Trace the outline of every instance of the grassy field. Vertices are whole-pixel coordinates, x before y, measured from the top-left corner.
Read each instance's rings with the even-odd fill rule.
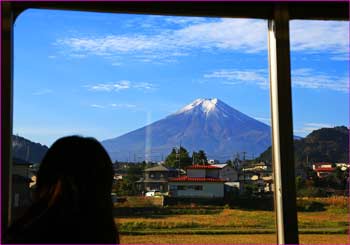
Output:
[[[275,234],[256,234],[252,235],[185,235],[121,235],[121,244],[245,244],[249,243],[260,244],[273,244],[277,242]],[[350,244],[349,235],[331,235],[309,234],[300,234],[299,239],[301,244]]]
[[[118,225],[122,243],[159,243],[157,244],[171,243],[175,244],[180,243],[194,244],[204,243],[208,244],[227,243],[276,243],[275,216],[273,211],[253,210],[231,209],[229,207],[201,206],[190,205],[186,206],[156,207],[151,205],[150,200],[135,199],[131,200],[132,204],[128,203],[123,204],[120,208],[125,208],[116,217],[116,221]],[[349,244],[348,235],[349,226],[348,199],[328,199],[317,199],[318,202],[322,202],[325,206],[324,210],[311,212],[298,212],[300,241],[305,244],[309,243],[318,244],[322,243],[339,244]],[[145,202],[149,209],[144,209],[143,202]],[[123,212],[131,208],[132,212]],[[136,215],[131,215],[133,213],[136,209]]]

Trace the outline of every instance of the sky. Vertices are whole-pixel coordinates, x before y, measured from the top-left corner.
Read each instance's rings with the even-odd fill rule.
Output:
[[[95,137],[99,140],[114,138],[168,116],[198,98],[217,98],[245,114],[270,125],[270,109],[267,48],[267,20],[163,16],[147,15],[113,14],[71,11],[27,10],[21,14],[15,22],[14,35],[14,116],[13,133],[49,146],[58,138],[65,135],[76,134]],[[310,21],[292,20],[290,24],[292,82],[294,134],[303,137],[315,129],[349,124],[349,22],[331,21]]]

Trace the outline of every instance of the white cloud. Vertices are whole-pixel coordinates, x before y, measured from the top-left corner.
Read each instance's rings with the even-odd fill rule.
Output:
[[[152,25],[156,32],[145,34],[110,35],[94,37],[83,36],[71,37],[67,37],[56,41],[57,45],[62,47],[70,53],[85,55],[89,55],[108,56],[118,54],[128,54],[148,56],[148,58],[140,59],[147,62],[151,60],[156,60],[160,57],[164,60],[178,53],[187,55],[192,49],[211,50],[221,50],[236,51],[244,53],[253,53],[267,50],[267,22],[263,20],[221,18],[213,21],[203,18],[166,17],[160,19]],[[291,21],[290,29],[291,35],[291,50],[298,52],[300,51],[317,53],[323,51],[329,52],[334,60],[347,59],[349,41],[347,37],[349,32],[347,22],[333,21]],[[160,21],[164,21],[174,23],[183,24],[180,29],[159,28]]]
[[[331,56],[331,60],[338,61],[345,61],[349,60],[349,53],[341,53],[336,55],[332,57]]]
[[[73,53],[69,55],[69,57],[74,58],[82,58],[80,59],[85,58],[88,56],[85,54],[84,54]]]
[[[228,85],[247,84],[255,84],[261,87],[262,88],[268,88],[269,84],[267,72],[263,70],[260,69],[256,70],[238,70],[232,69],[234,70],[223,70],[215,71],[209,74],[204,74],[204,78],[212,79],[210,78],[218,79],[222,79],[221,83],[224,84]]]
[[[135,83],[131,86],[134,88],[144,90],[151,90],[155,88],[156,87],[152,84],[147,82],[143,82],[139,83]]]
[[[66,46],[70,48],[74,52],[82,52],[87,54],[91,54],[104,56],[108,55],[112,53],[135,52],[143,50],[153,49],[157,44],[151,40],[155,38],[148,38],[145,36],[140,35],[128,36],[122,36],[108,35],[108,36],[97,38],[82,37],[80,38],[69,38],[58,40],[55,44]]]
[[[53,90],[49,89],[43,89],[36,91],[31,94],[37,96],[49,94],[53,93]]]
[[[182,47],[183,46],[211,49],[215,48],[229,50],[236,50],[249,53],[266,50],[267,26],[266,21],[260,20],[234,19],[227,19],[223,18],[216,22],[196,24],[189,26],[174,32],[174,37]]]
[[[330,75],[323,72],[319,72],[312,69],[296,69],[292,71],[292,85],[295,87],[315,89],[325,89],[338,91],[345,92],[349,92],[349,81],[347,75],[341,76]]]
[[[215,22],[202,23],[203,18],[195,19],[188,21],[184,18],[168,18],[167,21],[187,24],[183,28],[177,29],[160,29],[156,34],[110,35],[95,37],[90,37],[84,36],[63,38],[56,41],[55,44],[65,49],[65,52],[77,54],[88,55],[109,56],[119,54],[127,54],[143,56],[140,60],[145,62],[154,61],[165,61],[172,57],[185,56],[195,48],[200,49],[214,49],[235,50],[250,53],[266,50],[266,32],[267,26],[266,21],[260,20],[230,19],[221,19]]]
[[[105,109],[127,109],[136,108],[136,105],[132,104],[124,103],[113,103],[104,105],[98,104],[91,104],[90,106],[94,108]]]
[[[325,89],[344,92],[349,92],[349,81],[347,75],[331,75],[324,72],[315,71],[315,70],[307,68],[303,68],[301,69],[296,69],[292,71],[292,86],[296,88],[321,89]],[[269,79],[267,71],[262,69],[250,70],[239,70],[233,69],[231,70],[227,69],[225,70],[220,70],[204,75],[204,78],[209,79],[219,79],[222,84],[228,85],[249,84],[253,84],[257,85],[261,88],[265,89],[269,88]]]
[[[94,108],[102,108],[100,109],[105,108],[104,106],[96,104],[91,104],[90,106]]]
[[[112,83],[100,83],[93,85],[86,85],[83,87],[87,87],[90,91],[109,92],[115,91],[116,92],[123,90],[132,89],[136,89],[146,91],[152,90],[156,88],[154,84],[146,82],[138,82],[140,83],[135,82],[131,82],[126,80],[116,82]]]
[[[119,104],[113,103],[109,105],[114,108],[134,108],[137,106],[133,104]]]
[[[128,89],[130,88],[130,82],[128,81],[118,81],[120,82],[110,83],[101,83],[93,85],[87,85],[85,86],[89,88],[89,90],[94,91],[103,91],[107,92],[114,91],[118,91]]]
[[[180,25],[196,24],[201,23],[206,21],[206,18],[202,17],[184,17],[176,16],[173,16],[165,18],[165,21],[169,23]]]
[[[347,21],[307,21],[295,20],[291,21],[290,28],[291,50],[294,51],[299,51],[314,52],[327,51],[331,53],[334,59],[340,59],[337,57],[345,58],[345,54],[347,56],[349,52],[349,25]]]
[[[317,123],[311,122],[313,123],[305,123],[302,128],[296,129],[295,128],[294,133],[297,134],[307,135],[308,134],[315,130],[322,128],[328,128],[335,127],[328,123]]]

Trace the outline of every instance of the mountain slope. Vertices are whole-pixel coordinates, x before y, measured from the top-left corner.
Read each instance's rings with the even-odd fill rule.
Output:
[[[29,140],[19,136],[13,135],[12,138],[12,146],[13,158],[16,158],[24,160],[27,162],[34,163],[40,163],[42,159],[46,153],[48,149],[48,147],[44,145],[38,144],[40,143],[35,143]]]
[[[297,163],[306,162],[307,157],[309,162],[348,162],[349,148],[349,131],[344,125],[339,127],[329,128],[323,128],[316,130],[312,132],[306,137],[302,139],[294,141],[295,157],[295,162]],[[260,155],[259,159],[271,161],[271,146],[267,150]]]
[[[116,138],[102,141],[102,143],[111,156],[113,160],[134,160],[134,158],[143,158],[149,160],[161,160],[162,155],[164,159],[170,152],[173,147],[181,145],[191,152],[203,149],[207,154],[209,158],[213,158],[221,160],[229,159],[238,152],[246,151],[249,154],[259,154],[270,145],[270,127],[240,112],[217,99],[198,99],[167,117],[142,128],[136,130]]]

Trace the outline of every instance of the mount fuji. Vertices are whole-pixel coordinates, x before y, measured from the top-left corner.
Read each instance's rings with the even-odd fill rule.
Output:
[[[250,156],[257,156],[271,145],[271,127],[244,114],[235,109],[218,99],[197,99],[176,112],[160,120],[141,128],[135,130],[118,137],[102,141],[102,143],[113,160],[126,161],[135,161],[146,160],[159,161],[165,158],[171,151],[173,147],[179,147],[180,144],[188,150],[190,154],[194,151],[203,150],[207,153],[208,159],[215,159],[223,161],[230,159],[238,153],[246,152]]]

